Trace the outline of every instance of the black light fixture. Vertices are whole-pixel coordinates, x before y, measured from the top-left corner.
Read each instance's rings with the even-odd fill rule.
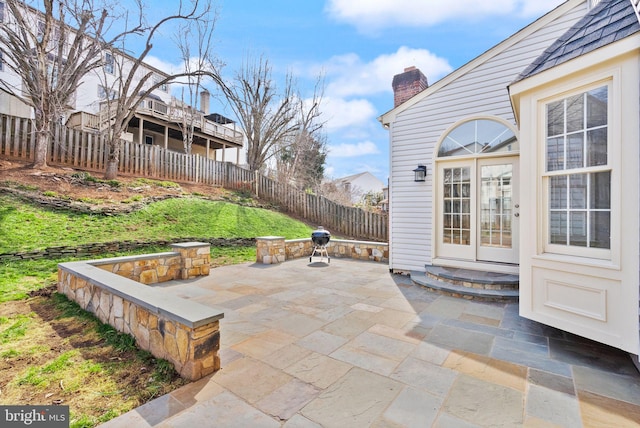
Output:
[[[414,174],[414,181],[417,182],[424,182],[426,179],[426,172],[427,170],[425,165],[418,165],[416,169],[413,170]]]

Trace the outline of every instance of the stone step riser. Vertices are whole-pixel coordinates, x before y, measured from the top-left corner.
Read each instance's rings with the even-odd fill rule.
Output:
[[[429,278],[438,281],[449,283],[454,285],[466,287],[475,289],[498,290],[519,290],[519,283],[490,283],[492,284],[467,281],[458,279],[454,279],[439,275],[437,275],[427,272],[426,275]]]
[[[455,292],[444,289],[437,289],[423,284],[413,283],[432,292],[435,292],[439,294],[446,295],[451,297],[460,298],[468,300],[480,301],[487,302],[509,302],[511,303],[518,302],[519,297],[505,296],[486,296],[472,295]]]
[[[414,284],[431,291],[450,296],[470,300],[498,302],[517,302],[519,299],[519,293],[518,289],[507,289],[501,288],[497,289],[493,289],[481,287],[478,288],[455,284],[447,281],[443,281],[435,275],[426,275],[425,272],[411,272],[411,279]],[[493,284],[481,284],[484,286]]]

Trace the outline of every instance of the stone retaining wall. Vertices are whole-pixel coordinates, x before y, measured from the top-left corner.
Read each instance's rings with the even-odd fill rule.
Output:
[[[171,362],[182,376],[190,380],[197,380],[220,369],[219,347],[220,341],[219,321],[224,315],[220,312],[202,304],[167,294],[160,288],[151,287],[133,280],[136,264],[146,266],[155,265],[159,266],[171,260],[171,266],[175,266],[175,258],[181,259],[177,271],[180,276],[193,273],[194,266],[205,266],[203,253],[210,254],[208,245],[200,243],[182,244],[183,252],[159,253],[154,261],[154,255],[139,256],[100,260],[62,263],[58,265],[58,290],[86,310],[95,314],[98,319],[113,326],[117,330],[133,336],[139,348],[150,351],[156,358],[163,358]],[[199,269],[200,274],[208,274],[208,264],[206,269]],[[140,270],[139,277],[151,270]],[[185,254],[191,257],[190,262],[184,259]]]
[[[269,236],[256,238],[257,246],[257,262],[266,264],[279,263],[285,260],[307,257],[311,256],[314,245],[310,238],[286,240],[282,237],[277,237]],[[380,262],[388,262],[389,258],[389,249],[387,243],[349,240],[331,239],[327,246],[327,251],[330,257],[341,258],[350,258],[360,260]],[[280,257],[279,254],[284,254],[284,257]]]
[[[179,253],[173,252],[155,254],[105,259],[93,262],[93,265],[102,269],[144,284],[153,284],[181,278],[182,260]]]
[[[95,243],[73,246],[57,246],[39,250],[12,253],[0,254],[0,261],[15,261],[31,259],[73,257],[90,257],[99,254],[127,251],[154,246],[167,246],[173,243],[181,241],[188,242],[196,241],[209,243],[212,247],[247,246],[251,246],[255,245],[255,239],[251,238],[238,238],[232,239],[218,238],[186,237],[179,240],[166,241],[168,240],[146,241],[117,241],[101,243]]]

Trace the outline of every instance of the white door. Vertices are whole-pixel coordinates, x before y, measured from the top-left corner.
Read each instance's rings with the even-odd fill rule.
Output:
[[[438,191],[436,249],[438,257],[471,261],[483,261],[514,264],[518,263],[518,173],[518,157],[504,157],[498,158],[472,159],[438,163]]]
[[[519,216],[518,181],[518,157],[478,160],[477,175],[478,191],[477,218],[477,259],[483,261],[509,263],[518,263],[518,222]]]

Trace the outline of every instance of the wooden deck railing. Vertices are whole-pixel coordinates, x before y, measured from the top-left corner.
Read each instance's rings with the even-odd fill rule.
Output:
[[[386,242],[388,232],[386,215],[341,205],[324,197],[300,191],[285,183],[280,183],[260,174],[227,162],[220,162],[197,155],[188,155],[164,149],[158,146],[140,144],[122,141],[120,145],[119,175],[139,176],[162,180],[197,183],[224,187],[232,190],[247,191],[263,200],[276,204],[287,212],[312,224],[323,226],[334,234],[348,238]],[[105,172],[108,152],[106,141],[98,134],[60,127],[48,151],[48,164],[63,166],[100,173]],[[35,143],[32,120],[0,114],[0,157],[28,161],[33,160]]]

